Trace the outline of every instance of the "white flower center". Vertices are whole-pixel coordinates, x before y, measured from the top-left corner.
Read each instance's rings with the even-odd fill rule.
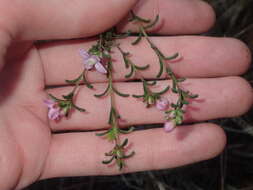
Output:
[[[98,61],[93,58],[89,58],[87,61],[88,64],[91,65],[95,65],[97,62]]]

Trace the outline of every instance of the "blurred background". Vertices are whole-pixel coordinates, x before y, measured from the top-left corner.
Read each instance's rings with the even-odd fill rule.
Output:
[[[214,159],[179,168],[159,171],[152,171],[109,177],[81,177],[53,179],[41,181],[36,183],[25,189],[26,190],[108,190],[196,190],[253,190],[253,109],[250,112],[243,116],[236,118],[216,120],[211,122],[217,123],[223,127],[227,134],[228,138],[228,143],[226,148],[223,153]],[[247,43],[253,53],[253,0],[205,0],[212,5],[216,11],[217,17],[217,21],[215,27],[209,32],[203,35],[234,37],[238,38]],[[251,67],[248,73],[243,76],[253,85],[253,68]]]

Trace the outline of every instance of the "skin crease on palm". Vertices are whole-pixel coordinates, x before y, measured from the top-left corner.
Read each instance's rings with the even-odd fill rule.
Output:
[[[95,132],[77,132],[54,134],[53,131],[70,130],[96,130],[108,127],[106,123],[110,106],[109,99],[96,100],[93,96],[93,92],[82,86],[76,103],[86,108],[90,113],[86,114],[74,112],[69,120],[65,119],[57,123],[47,120],[47,109],[43,102],[47,97],[45,87],[52,85],[63,85],[65,79],[70,79],[76,76],[82,68],[81,61],[77,52],[80,47],[88,49],[94,41],[87,38],[105,30],[118,23],[118,30],[135,29],[132,25],[126,23],[126,15],[133,6],[136,13],[144,17],[152,18],[158,12],[161,17],[161,25],[152,32],[167,35],[185,35],[174,37],[153,37],[152,39],[162,50],[169,53],[178,52],[183,56],[181,60],[170,65],[177,75],[190,78],[184,84],[185,88],[199,94],[200,98],[192,103],[191,107],[187,110],[186,119],[184,126],[180,126],[170,133],[166,133],[161,129],[153,129],[142,131],[137,131],[127,136],[136,155],[127,161],[127,167],[123,172],[129,172],[160,169],[175,167],[211,158],[220,153],[224,147],[226,140],[223,130],[219,126],[209,123],[199,123],[211,119],[237,116],[246,112],[252,106],[252,89],[246,81],[238,76],[245,72],[249,66],[251,59],[249,51],[243,43],[235,39],[192,36],[207,31],[213,24],[215,20],[214,12],[207,4],[197,0],[107,0],[105,4],[99,0],[46,0],[42,1],[24,0],[0,0],[0,65],[1,69],[0,108],[0,190],[21,189],[41,179],[68,176],[99,175],[114,175],[119,173],[116,167],[108,167],[101,164],[105,154],[113,145],[95,136]],[[118,97],[116,101],[119,112],[127,121],[126,125],[135,124],[162,123],[163,119],[162,114],[152,108],[146,111],[142,103],[130,98],[125,99]],[[155,57],[143,40],[140,45],[133,47],[129,45],[130,40],[126,39],[121,42],[124,48],[139,55],[131,57],[138,64],[151,64],[151,68],[145,73],[145,78],[153,78],[157,72],[157,65]],[[126,71],[117,61],[121,61],[119,54],[115,52],[116,61],[115,65],[117,87],[122,91],[132,94],[139,94],[142,86],[138,83],[124,83],[124,75]],[[99,92],[103,90],[105,85],[105,78],[92,71],[89,77]],[[59,88],[51,88],[50,92],[57,96],[69,91],[69,86]],[[56,39],[61,41],[39,44],[33,44],[37,40],[51,40]],[[167,84],[166,79],[159,84],[161,88]],[[199,124],[186,124],[195,121]],[[176,98],[168,94],[171,100]],[[77,38],[79,40],[67,40]]]

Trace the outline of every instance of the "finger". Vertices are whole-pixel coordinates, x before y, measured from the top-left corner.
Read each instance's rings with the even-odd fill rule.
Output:
[[[1,72],[0,78],[1,82],[1,89],[5,90],[0,90],[1,98],[1,103],[20,102],[18,103],[25,102],[33,102],[33,100],[36,105],[35,101],[39,96],[34,97],[34,94],[42,94],[44,91],[44,83],[43,85],[44,77],[43,66],[41,65],[40,58],[37,51],[34,47],[29,47],[29,44],[22,43],[17,45],[17,47],[13,47],[14,52],[20,53],[20,51],[25,50],[25,58],[16,59],[8,60],[6,65]],[[29,64],[32,62],[34,64]],[[13,87],[15,84],[15,88]],[[29,49],[29,51],[26,50]]]
[[[224,147],[226,140],[223,130],[214,124],[206,123],[179,127],[169,134],[165,133],[163,129],[153,129],[141,131],[137,131],[126,136],[122,136],[122,138],[127,137],[130,143],[129,151],[133,150],[137,153],[132,157],[126,160],[127,167],[122,171],[125,173],[148,170],[153,170],[177,167],[180,166],[208,159],[213,157],[220,153]],[[41,177],[42,179],[47,178],[71,176],[100,175],[113,175],[121,173],[116,166],[110,167],[101,164],[101,161],[104,160],[104,152],[108,152],[112,147],[113,145],[109,143],[107,144],[103,138],[95,137],[95,133],[90,132],[88,133],[71,133],[54,135],[51,148],[49,152],[47,161],[45,165],[45,169]]]
[[[250,64],[251,60],[250,52],[249,51],[245,44],[237,40],[229,38],[215,38],[207,37],[184,36],[180,37],[155,37],[151,40],[168,56],[178,52],[181,58],[169,63],[172,69],[178,76],[185,77],[213,77],[222,76],[239,75],[246,71]],[[65,84],[65,79],[73,79],[80,75],[83,69],[82,59],[78,52],[81,47],[87,50],[96,42],[92,41],[77,41],[61,42],[57,42],[39,45],[38,47],[45,70],[46,85],[54,85]],[[159,73],[159,63],[156,55],[145,41],[143,41],[135,47],[130,44],[133,40],[133,38],[128,38],[120,41],[122,49],[131,53],[133,55],[129,58],[137,65],[142,66],[149,64],[150,68],[139,73],[146,78],[153,78]],[[125,75],[130,72],[125,67],[122,56],[117,49],[114,49],[113,58],[114,59],[113,66],[115,72],[114,77],[116,81],[121,81],[126,80]],[[97,72],[89,72],[87,77],[90,82],[102,82],[107,80],[105,76]]]
[[[101,32],[113,26],[126,15],[138,0],[126,0],[122,1],[114,0],[107,0],[106,3],[99,0],[78,0],[70,1],[66,0],[44,1],[28,1],[22,0],[13,2],[7,1],[3,1],[0,3],[1,7],[1,18],[2,29],[6,32],[10,33],[10,36],[24,40],[58,39],[82,37],[91,36]]]
[[[214,11],[211,6],[204,2],[199,0],[166,0],[168,1],[160,0],[141,0],[134,9],[135,14],[144,18],[154,19],[158,13],[160,17],[158,24],[152,29],[153,33],[166,34],[192,34],[205,32],[214,24],[215,20],[215,15]],[[138,31],[138,26],[135,24],[129,23],[128,20],[129,17],[126,17],[118,26],[119,31],[128,31],[126,30]]]
[[[248,110],[252,104],[253,98],[252,90],[249,84],[241,78],[237,77],[227,77],[225,78],[201,79],[190,79],[181,84],[183,89],[188,90],[194,94],[198,94],[199,98],[191,101],[191,104],[186,107],[185,119],[187,122],[198,121],[220,118],[237,116],[242,114]],[[97,98],[92,95],[103,92],[106,87],[106,84],[98,84],[94,86],[96,90],[95,91],[89,90],[85,87],[81,89],[78,94],[76,104],[86,109],[87,113],[74,112],[68,120],[64,118],[59,122],[52,121],[50,124],[53,130],[94,130],[108,127],[107,123],[110,110],[110,97],[102,98]],[[158,110],[154,107],[147,109],[142,101],[131,97],[126,98],[115,96],[115,104],[117,110],[125,122],[121,125],[134,125],[156,123],[160,123],[164,122],[164,113]],[[139,95],[143,94],[142,84],[137,82],[131,82],[127,83],[118,83],[115,87],[121,92]],[[59,97],[70,92],[72,88],[68,87],[52,89],[49,92]],[[166,87],[171,82],[167,81],[162,81],[155,87],[151,89],[155,92],[158,92]],[[176,103],[177,97],[174,93],[168,92],[162,96],[167,97],[172,102]]]

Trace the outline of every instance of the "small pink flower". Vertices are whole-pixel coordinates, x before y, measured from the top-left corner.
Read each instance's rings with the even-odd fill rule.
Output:
[[[165,132],[170,132],[176,127],[175,122],[171,120],[172,121],[168,121],[164,123],[164,128]]]
[[[159,98],[161,99],[157,100],[156,104],[156,108],[161,111],[163,111],[167,110],[169,106],[169,102],[167,98]]]
[[[103,74],[107,74],[107,70],[103,64],[101,60],[98,56],[89,54],[88,52],[83,49],[80,49],[79,52],[80,56],[82,56],[83,60],[84,68],[88,70],[90,70],[94,68],[95,66],[95,69],[99,72]]]
[[[51,99],[46,99],[48,100],[44,100],[44,102],[48,108],[49,109],[48,112],[48,118],[51,120],[59,120],[61,116],[62,116],[61,111],[57,104],[57,102],[55,102],[55,101]]]
[[[48,114],[48,118],[51,120],[59,120],[62,115],[61,116],[60,108],[58,107],[54,108],[49,108]]]
[[[47,99],[45,100],[44,101],[44,102],[48,108],[53,108],[56,104],[57,103],[53,100],[51,99]]]

